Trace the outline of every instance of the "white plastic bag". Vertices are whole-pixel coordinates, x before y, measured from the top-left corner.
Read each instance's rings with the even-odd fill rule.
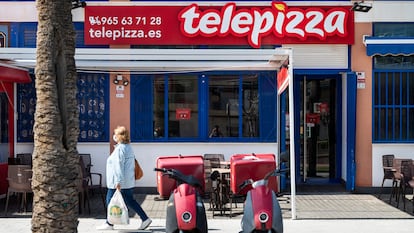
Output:
[[[129,219],[128,210],[126,205],[123,199],[121,192],[117,189],[111,199],[107,209],[107,219],[109,223],[114,224],[120,224],[122,225],[129,224]]]

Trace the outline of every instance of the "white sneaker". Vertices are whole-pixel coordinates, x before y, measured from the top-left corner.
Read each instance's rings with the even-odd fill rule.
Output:
[[[109,223],[106,223],[102,224],[103,225],[97,227],[96,229],[99,230],[113,230],[114,229],[113,226],[108,224]]]
[[[141,225],[138,229],[139,230],[143,230],[147,228],[152,222],[152,221],[149,217],[147,220],[143,221]]]

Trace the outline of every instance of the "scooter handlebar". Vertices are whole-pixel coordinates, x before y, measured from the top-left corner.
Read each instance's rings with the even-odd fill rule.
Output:
[[[239,185],[239,189],[242,189],[248,185],[253,183],[254,181],[252,179],[248,179],[246,180]]]
[[[284,169],[279,169],[279,173],[281,173],[286,172],[290,170],[289,168],[282,168]]]
[[[241,190],[245,188],[245,187],[251,184],[254,186],[259,185],[267,185],[267,180],[272,176],[279,176],[283,173],[289,171],[288,167],[283,169],[276,169],[271,171],[265,175],[263,179],[255,181],[251,179],[247,179],[237,186]]]
[[[202,188],[202,186],[198,179],[191,175],[186,175],[182,174],[179,170],[174,169],[160,168],[154,168],[154,171],[162,172],[164,176],[165,175],[166,175],[175,180],[179,183],[186,183],[192,186]]]
[[[167,172],[167,169],[165,168],[154,168],[154,171],[163,172]]]
[[[279,176],[283,173],[289,171],[289,169],[287,168],[283,168],[285,169],[276,169],[272,171],[265,175],[264,179],[267,180],[269,177],[274,176]]]

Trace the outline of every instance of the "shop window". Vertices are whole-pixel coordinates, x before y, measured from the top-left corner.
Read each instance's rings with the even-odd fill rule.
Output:
[[[26,84],[17,84],[17,109],[18,113],[17,124],[17,142],[33,142],[33,133],[34,117],[36,102],[36,97],[35,82],[33,81]],[[32,76],[32,81],[35,78]]]
[[[0,91],[0,107],[1,105],[0,112],[0,119],[2,120],[0,123],[0,144],[5,145],[4,143],[6,143],[6,145],[9,141],[8,127],[9,111],[8,113],[9,108],[8,97],[6,93],[2,91]],[[0,161],[1,164],[1,159]]]
[[[165,80],[164,76],[155,76],[154,80],[153,91],[154,100],[153,103],[153,113],[154,121],[153,119],[154,125],[154,130],[153,137],[156,139],[165,137],[165,131],[166,127],[165,120],[166,119],[165,114]]]
[[[252,72],[248,74],[232,74],[224,72],[219,74],[183,74],[151,75],[147,76],[139,75],[131,78],[132,107],[131,112],[131,135],[132,141],[276,141],[276,97],[275,76],[274,72]]]
[[[109,133],[109,87],[107,75],[99,74],[78,73],[77,88],[78,92],[77,96],[78,100],[79,116],[79,122],[80,134],[78,140],[80,142],[104,142],[109,140],[108,131]],[[18,113],[17,128],[17,142],[33,142],[33,134],[34,116],[36,104],[36,98],[35,81],[27,84],[17,84],[17,109]]]
[[[133,139],[144,140],[176,140],[196,138],[199,134],[198,127],[199,122],[198,99],[198,75],[193,75],[176,74],[172,75],[157,75],[147,78],[143,75],[132,79],[131,83],[132,93],[137,95],[133,99],[132,110],[133,114],[140,112],[142,114],[132,116],[132,121],[133,129],[131,133]],[[151,112],[151,115],[146,115],[145,112]],[[143,91],[145,90],[151,90],[151,92]],[[151,109],[151,111],[146,110]]]
[[[258,104],[259,100],[258,89],[258,79],[256,74],[251,76],[243,77],[242,84],[242,127],[243,137],[259,137],[259,131],[258,133],[259,127],[258,123],[259,117]]]
[[[198,97],[198,86],[197,81],[198,79],[196,75],[182,75],[177,74],[173,75],[170,75],[168,79],[168,126],[169,124],[168,133],[168,138],[193,138],[198,136]]]
[[[384,22],[382,23],[374,23],[373,30],[373,36],[380,37],[391,37],[395,38],[402,37],[414,37],[414,23],[408,22],[400,23],[396,23]]]
[[[239,89],[240,77],[231,75],[225,76],[219,75],[209,76],[209,105],[208,120],[210,128],[209,137],[238,137],[239,135],[239,98]]]
[[[78,141],[81,142],[104,142],[109,140],[108,134],[109,130],[109,94],[108,75],[92,73],[78,73],[77,89],[78,95],[77,93],[79,113],[79,125],[80,133]]]
[[[414,69],[414,56],[375,56],[374,59],[374,68],[377,69],[406,69],[404,70],[410,69]]]
[[[413,125],[414,115],[414,73],[406,70],[378,70],[374,70],[373,83],[373,142],[414,142],[414,129]]]

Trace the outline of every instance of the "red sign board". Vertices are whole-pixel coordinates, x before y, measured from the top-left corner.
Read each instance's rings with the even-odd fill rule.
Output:
[[[288,86],[290,77],[289,76],[288,69],[285,67],[281,67],[281,69],[279,71],[277,76],[278,92],[279,96]]]
[[[315,113],[307,113],[306,116],[306,123],[311,124],[319,124],[320,120],[320,115]]]
[[[349,6],[325,6],[295,7],[289,8],[284,2],[273,2],[268,6],[237,6],[236,3],[231,2],[221,6],[201,6],[194,4],[187,6],[85,6],[85,44],[92,45],[215,45],[249,45],[257,49],[262,45],[289,44],[311,44],[315,43],[342,44],[354,44],[354,15]]]
[[[191,118],[191,109],[189,108],[177,108],[176,111],[176,119],[179,120],[187,120]]]

